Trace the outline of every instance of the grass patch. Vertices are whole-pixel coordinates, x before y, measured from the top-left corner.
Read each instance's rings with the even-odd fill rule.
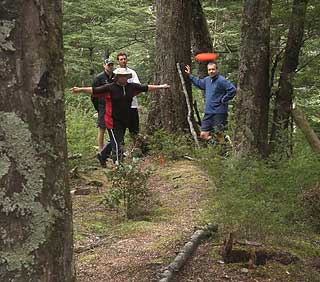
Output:
[[[127,221],[119,223],[119,225],[115,226],[113,226],[112,231],[113,234],[116,235],[123,237],[131,236],[135,236],[137,234],[147,232],[153,228],[154,227],[154,223],[153,222],[145,221],[141,221],[127,220]]]
[[[319,243],[313,242],[309,242],[304,238],[291,238],[286,241],[286,247],[290,248],[291,251],[301,258],[314,257],[320,257],[320,249],[318,245],[319,245],[320,240],[320,236],[319,235],[318,242]]]
[[[69,155],[81,154],[83,156],[80,159],[70,160],[70,168],[80,163],[88,165],[88,160],[95,160],[96,151],[94,148],[97,144],[97,135],[98,131],[96,125],[96,121],[93,116],[94,112],[83,109],[76,108],[70,107],[66,107],[66,117],[67,139],[68,149]]]
[[[91,253],[87,253],[89,254],[81,254],[83,255],[79,256],[78,260],[79,258],[80,262],[85,263],[95,262],[97,259],[97,254]]]
[[[155,242],[152,244],[151,244],[149,248],[155,251],[159,251],[172,248],[173,249],[177,249],[173,245],[181,240],[181,235],[177,234],[175,234],[175,235],[159,237],[159,239]]]
[[[168,207],[158,207],[151,212],[150,216],[150,220],[154,222],[158,222],[169,221],[174,213],[173,209]]]

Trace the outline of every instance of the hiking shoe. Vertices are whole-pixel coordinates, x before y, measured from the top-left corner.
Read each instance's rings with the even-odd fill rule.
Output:
[[[99,152],[97,155],[97,158],[101,166],[101,167],[106,168],[106,161]]]

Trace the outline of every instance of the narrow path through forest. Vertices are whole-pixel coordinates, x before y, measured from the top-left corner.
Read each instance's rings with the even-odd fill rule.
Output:
[[[87,179],[95,177],[104,183],[103,187],[87,195],[81,195],[73,197],[76,237],[76,249],[100,240],[102,242],[98,247],[76,254],[77,282],[102,281],[110,282],[131,281],[158,281],[159,275],[174,258],[177,252],[190,237],[200,223],[201,213],[205,212],[212,185],[209,185],[208,177],[193,162],[186,160],[173,163],[162,166],[147,159],[145,166],[157,166],[147,183],[157,203],[149,220],[124,222],[120,220],[110,223],[110,212],[100,205],[99,201],[105,190],[109,189],[107,180],[101,172],[95,171],[90,177],[86,175]]]
[[[142,167],[153,171],[148,181],[148,186],[151,190],[153,206],[149,214],[138,220],[125,220],[114,210],[108,209],[101,204],[101,200],[111,185],[103,169],[96,169],[81,173],[77,173],[72,182],[73,190],[85,192],[80,195],[76,192],[73,197],[74,224],[77,282],[158,282],[166,269],[196,230],[213,219],[213,215],[208,212],[214,203],[215,189],[205,172],[194,161],[184,160],[162,163],[157,159],[146,158],[143,162]],[[173,281],[178,282],[212,282],[231,281],[238,282],[242,281],[251,282],[300,282],[305,281],[316,282],[318,275],[304,262],[298,259],[294,262],[284,263],[278,260],[270,260],[264,265],[250,268],[248,260],[235,263],[225,264],[219,254],[222,239],[215,238],[199,246],[194,255],[176,275]]]

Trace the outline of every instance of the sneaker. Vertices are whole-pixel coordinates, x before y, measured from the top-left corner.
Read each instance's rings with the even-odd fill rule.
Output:
[[[99,152],[97,155],[97,158],[101,166],[101,167],[106,168],[106,161]]]

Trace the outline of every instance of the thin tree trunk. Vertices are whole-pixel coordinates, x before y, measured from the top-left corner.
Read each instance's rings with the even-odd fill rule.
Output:
[[[70,192],[68,188],[68,174],[64,110],[62,24],[62,1],[43,0],[37,1],[19,0],[21,1],[3,0],[1,4],[0,45],[0,92],[1,96],[0,105],[0,253],[0,282],[70,282],[75,280],[73,262],[72,217]]]
[[[259,154],[263,156],[267,154],[267,143],[269,99],[269,85],[270,29],[271,7],[271,0],[245,0],[243,12],[241,29],[240,60],[238,80],[238,87],[236,103],[235,121],[234,144],[235,153],[239,155]]]
[[[291,120],[290,118],[292,106],[293,92],[293,82],[297,65],[298,67],[300,49],[303,43],[304,27],[308,0],[294,0],[293,2],[291,19],[285,51],[283,63],[280,76],[278,90],[277,89],[274,108],[273,121],[270,140],[271,146],[273,152],[285,152],[289,155],[291,155],[292,147],[290,136],[290,132],[291,128],[290,124]]]

